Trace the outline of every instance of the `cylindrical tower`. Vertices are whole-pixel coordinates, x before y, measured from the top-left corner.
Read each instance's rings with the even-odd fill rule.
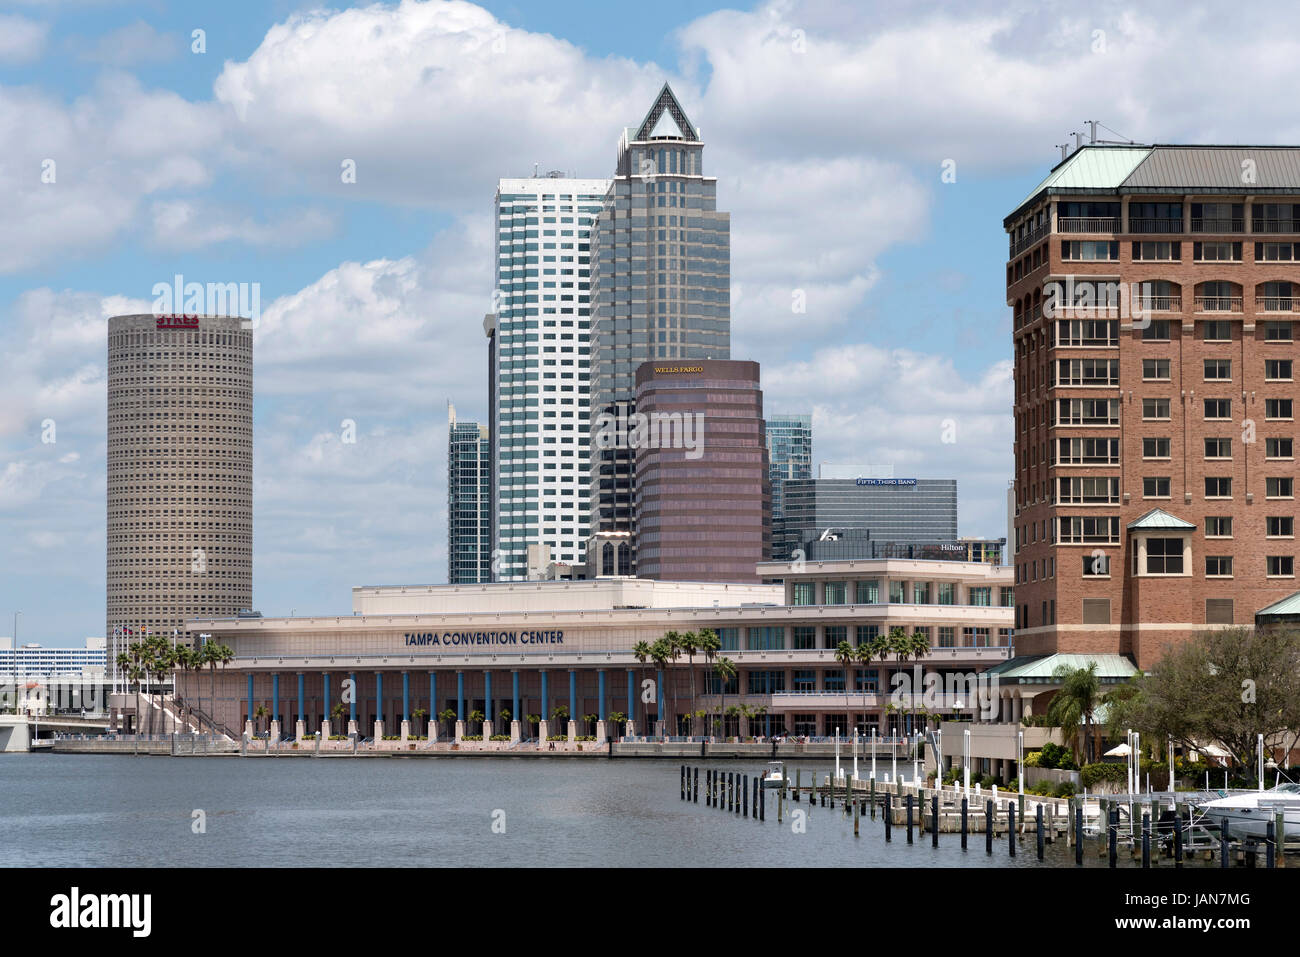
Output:
[[[107,475],[107,629],[110,669],[119,650],[148,634],[184,637],[183,622],[193,617],[232,616],[251,606],[253,405],[252,332],[239,317],[142,315],[111,316],[108,329]]]

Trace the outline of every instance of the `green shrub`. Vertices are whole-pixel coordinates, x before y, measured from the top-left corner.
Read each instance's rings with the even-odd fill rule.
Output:
[[[1054,791],[1054,796],[1060,798],[1068,798],[1076,795],[1076,787],[1071,781],[1064,781],[1057,785]]]
[[[468,741],[482,741],[484,737],[480,734],[475,735],[463,735],[461,740]]]
[[[493,734],[490,739],[492,741],[511,741],[511,736],[507,734]]]
[[[1045,765],[1040,765],[1042,755],[1042,751],[1029,751],[1024,757],[1024,765],[1027,767],[1039,767]]]
[[[1101,782],[1124,782],[1127,777],[1127,764],[1101,762],[1085,764],[1081,770],[1081,783],[1086,788],[1091,789]]]

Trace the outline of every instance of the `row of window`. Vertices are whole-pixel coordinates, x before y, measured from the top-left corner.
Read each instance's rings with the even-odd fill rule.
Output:
[[[897,604],[906,603],[952,605],[957,604],[958,586],[953,582],[932,582],[913,581],[909,591],[907,582],[890,580],[888,584],[888,603]],[[824,582],[824,599],[822,603],[826,605],[848,604],[850,593],[853,597],[853,604],[881,604],[881,580],[873,579],[853,582],[830,581]],[[796,605],[816,605],[816,582],[795,582],[792,587],[791,604]],[[972,586],[967,589],[967,605],[992,606],[994,590],[993,586]],[[1013,604],[1012,588],[1002,586],[999,590],[999,603],[1006,608]]]

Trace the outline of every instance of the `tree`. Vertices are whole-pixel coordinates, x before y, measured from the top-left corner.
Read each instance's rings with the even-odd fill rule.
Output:
[[[565,705],[557,705],[552,711],[551,718],[561,725],[569,718],[569,708]]]
[[[1086,748],[1081,740],[1083,727],[1092,725],[1100,689],[1096,663],[1092,662],[1085,668],[1076,668],[1063,663],[1054,670],[1052,678],[1062,686],[1049,703],[1047,714],[1048,723],[1061,729],[1062,741],[1069,746],[1076,762],[1082,765]]]
[[[850,720],[852,720],[849,699],[850,684],[849,679],[849,665],[857,661],[857,649],[846,640],[841,640],[836,648],[834,656],[840,663],[843,669],[846,701],[846,709],[850,711]]]
[[[635,643],[632,652],[634,657],[640,662],[643,681],[644,679],[644,669],[647,662],[653,654],[651,645],[643,640],[641,640]]]
[[[438,713],[437,717],[441,720],[447,722],[450,727],[457,717],[457,712],[453,709],[449,707]]]
[[[336,725],[341,725],[345,711],[346,710],[342,702],[336,702],[332,707],[330,713]],[[338,727],[332,728],[332,733],[338,733]]]
[[[254,712],[254,718],[256,723],[255,727],[260,726],[261,720],[268,716],[269,712],[265,705],[259,704]],[[335,707],[341,709],[341,704]]]
[[[1216,742],[1224,746],[1245,768],[1255,768],[1256,734],[1263,734],[1267,748],[1293,749],[1300,738],[1300,631],[1293,625],[1254,628],[1235,628],[1199,633],[1185,643],[1170,649],[1149,673],[1106,695],[1112,734],[1130,727],[1159,742],[1169,738],[1189,750]]]
[[[650,645],[649,656],[654,662],[658,670],[662,671],[670,657],[669,645],[666,638],[660,638]],[[657,719],[662,723],[667,734],[667,713],[664,701],[665,688],[661,687],[656,682],[655,693],[655,699]]]
[[[482,723],[485,719],[485,715],[483,711],[479,709],[475,709],[470,712],[468,717],[470,721],[478,724],[480,735],[483,731]]]
[[[696,689],[695,674],[693,662],[693,658],[700,648],[698,635],[694,632],[685,632],[678,635],[677,642],[681,652],[686,654],[688,658],[688,668],[690,680],[690,694],[691,708],[695,709],[698,699]]]
[[[725,656],[719,656],[714,663],[714,670],[718,679],[720,695],[719,710],[722,711],[725,704],[726,685],[738,674],[738,670],[733,660]]]
[[[419,723],[422,722],[425,717],[429,712],[422,707],[418,707],[412,710],[412,715],[415,719],[417,723],[417,728],[419,727]]]

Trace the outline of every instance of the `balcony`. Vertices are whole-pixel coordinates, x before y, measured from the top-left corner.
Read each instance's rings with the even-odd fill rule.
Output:
[[[1255,311],[1282,312],[1296,311],[1296,306],[1300,299],[1293,297],[1265,296],[1255,296]]]
[[[1010,257],[1014,258],[1047,236],[1050,230],[1050,222],[1044,222],[1030,231],[1023,237],[1018,240],[1012,238],[1010,249]]]
[[[1157,218],[1129,218],[1129,233],[1161,234],[1181,234],[1183,230],[1183,219]]]
[[[1168,296],[1149,296],[1139,300],[1139,308],[1145,311],[1164,312],[1182,312],[1182,295],[1170,295]]]
[[[1056,230],[1060,233],[1115,233],[1120,231],[1120,217],[1058,217]]]
[[[1293,233],[1300,232],[1300,220],[1292,218],[1253,218],[1252,223],[1252,233]]]
[[[1227,312],[1240,313],[1243,309],[1243,298],[1239,296],[1205,296],[1200,295],[1195,296],[1196,312]]]
[[[1244,231],[1244,220],[1240,218],[1232,218],[1215,217],[1211,218],[1191,218],[1191,233],[1238,233]]]

